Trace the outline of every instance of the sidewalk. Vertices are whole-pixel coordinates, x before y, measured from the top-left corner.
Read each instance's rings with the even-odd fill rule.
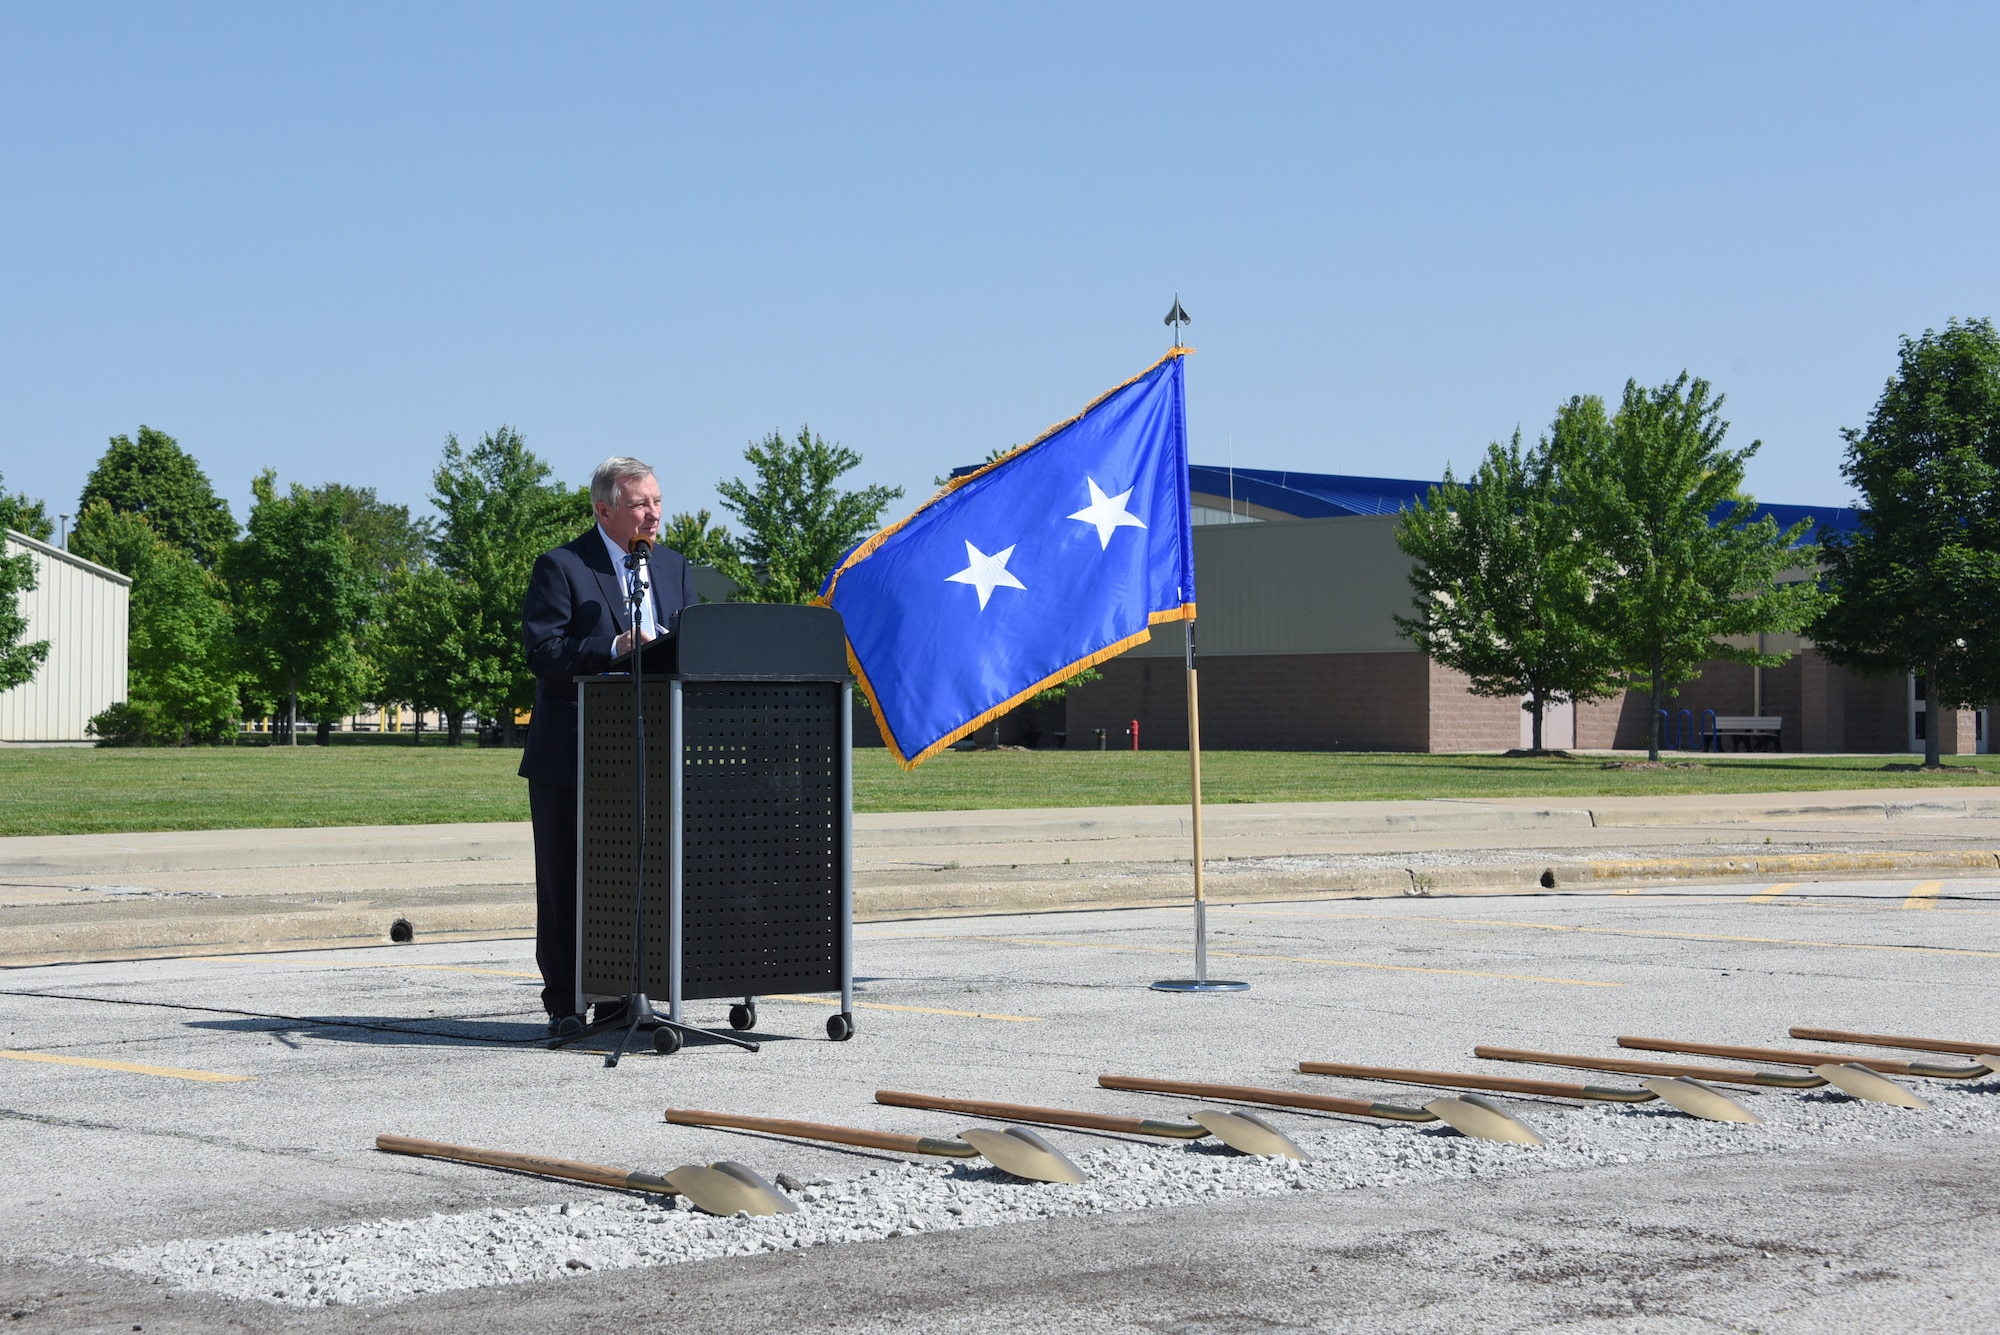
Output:
[[[1890,790],[1651,798],[1506,799],[1215,805],[1203,813],[1209,892],[1217,901],[1582,890],[1695,879],[1806,878],[1916,870],[1948,875],[2000,871],[2000,790]],[[531,935],[534,921],[532,843],[526,824],[209,831],[0,839],[0,966],[384,943],[399,923],[423,941]],[[856,915],[868,919],[1171,903],[1190,894],[1190,816],[1185,806],[873,814],[855,817]]]

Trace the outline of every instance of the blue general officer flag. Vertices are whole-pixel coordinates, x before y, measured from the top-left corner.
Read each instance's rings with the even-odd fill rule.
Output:
[[[1195,604],[1183,391],[1183,349],[1176,349],[1145,372],[1097,399],[1081,413],[993,463],[953,482],[916,512],[858,545],[829,576],[818,600],[843,614],[852,669],[873,701],[888,746],[906,768],[914,765],[1042,690],[1150,638],[1150,624],[1194,618]]]

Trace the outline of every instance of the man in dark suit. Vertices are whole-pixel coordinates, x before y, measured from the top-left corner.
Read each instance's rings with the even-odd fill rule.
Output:
[[[631,457],[611,457],[597,467],[590,490],[597,524],[576,539],[537,558],[523,608],[523,634],[529,668],[537,679],[535,703],[519,775],[528,780],[535,853],[538,911],[536,959],[544,981],[542,996],[552,1037],[567,1037],[582,1028],[577,973],[578,741],[574,677],[606,671],[634,645],[674,631],[685,599],[686,563],[678,552],[655,545],[637,570],[646,584],[638,626],[634,628],[624,556],[636,540],[654,541],[662,516],[661,492],[650,466]]]

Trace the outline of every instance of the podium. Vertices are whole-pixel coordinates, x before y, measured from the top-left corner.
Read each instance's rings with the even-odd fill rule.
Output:
[[[587,1001],[618,999],[634,992],[635,960],[641,962],[639,993],[666,1001],[666,1018],[680,1025],[685,1002],[729,998],[731,1029],[753,1029],[758,996],[837,992],[839,1008],[825,1027],[836,1042],[853,1034],[851,695],[841,618],[831,609],[779,604],[698,604],[683,609],[677,631],[639,650],[637,690],[630,670],[578,677],[578,1013]],[[635,693],[644,714],[646,789],[643,914],[635,897],[636,834]]]

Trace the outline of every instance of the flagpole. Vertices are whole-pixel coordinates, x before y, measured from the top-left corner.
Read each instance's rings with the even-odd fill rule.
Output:
[[[1248,990],[1249,983],[1240,981],[1210,980],[1207,975],[1204,869],[1202,838],[1202,798],[1200,761],[1199,709],[1194,624],[1192,619],[1186,622],[1186,675],[1190,755],[1195,944],[1195,977],[1190,979],[1156,981],[1150,986],[1155,990],[1178,992],[1232,992]]]

